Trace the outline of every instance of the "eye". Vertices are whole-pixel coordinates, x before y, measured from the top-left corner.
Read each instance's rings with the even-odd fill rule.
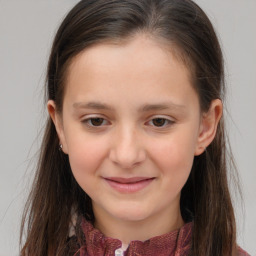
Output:
[[[167,120],[163,118],[156,118],[152,120],[153,125],[159,127],[161,127],[165,125]]]
[[[107,124],[107,121],[103,118],[98,117],[94,117],[92,118],[88,118],[82,121],[84,123],[88,126],[91,127],[99,127]]]
[[[149,122],[149,124],[155,127],[165,127],[174,123],[174,121],[164,118],[160,117],[156,117],[158,118],[151,119]]]

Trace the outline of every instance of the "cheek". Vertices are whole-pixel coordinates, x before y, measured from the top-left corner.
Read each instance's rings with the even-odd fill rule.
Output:
[[[168,177],[174,183],[185,183],[190,173],[194,159],[195,139],[190,136],[187,136],[186,133],[180,134],[182,135],[177,134],[169,139],[165,140],[160,143],[155,143],[155,145],[152,149],[151,155],[158,167],[161,171],[163,176]]]
[[[97,176],[97,171],[103,160],[106,154],[106,148],[104,143],[93,139],[88,137],[82,139],[79,135],[78,137],[72,137],[72,140],[68,141],[69,156],[69,160],[73,174],[80,185],[84,187],[83,183],[86,183],[88,179],[92,176],[96,174]]]

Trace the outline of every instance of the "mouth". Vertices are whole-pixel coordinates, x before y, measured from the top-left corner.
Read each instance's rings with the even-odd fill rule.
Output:
[[[145,188],[151,184],[151,182],[156,178],[154,177],[134,177],[130,178],[114,177],[113,177],[104,178],[104,180],[114,189],[119,192],[124,193],[134,193],[139,191]]]

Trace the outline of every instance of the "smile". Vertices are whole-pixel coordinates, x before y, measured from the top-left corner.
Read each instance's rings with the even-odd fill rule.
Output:
[[[119,192],[124,193],[134,193],[139,191],[151,184],[151,183],[155,178],[136,177],[130,178],[111,177],[109,178],[104,178],[104,179],[111,187]]]

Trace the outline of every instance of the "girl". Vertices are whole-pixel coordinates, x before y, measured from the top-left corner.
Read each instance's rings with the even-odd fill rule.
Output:
[[[234,214],[227,183],[226,149],[222,102],[225,90],[222,53],[214,30],[207,16],[196,4],[189,0],[83,0],[76,5],[65,18],[56,35],[49,60],[47,76],[47,106],[50,116],[47,124],[36,176],[24,216],[22,227],[28,221],[26,240],[20,255],[69,255],[92,256],[113,255],[212,256],[249,255],[237,246]]]

